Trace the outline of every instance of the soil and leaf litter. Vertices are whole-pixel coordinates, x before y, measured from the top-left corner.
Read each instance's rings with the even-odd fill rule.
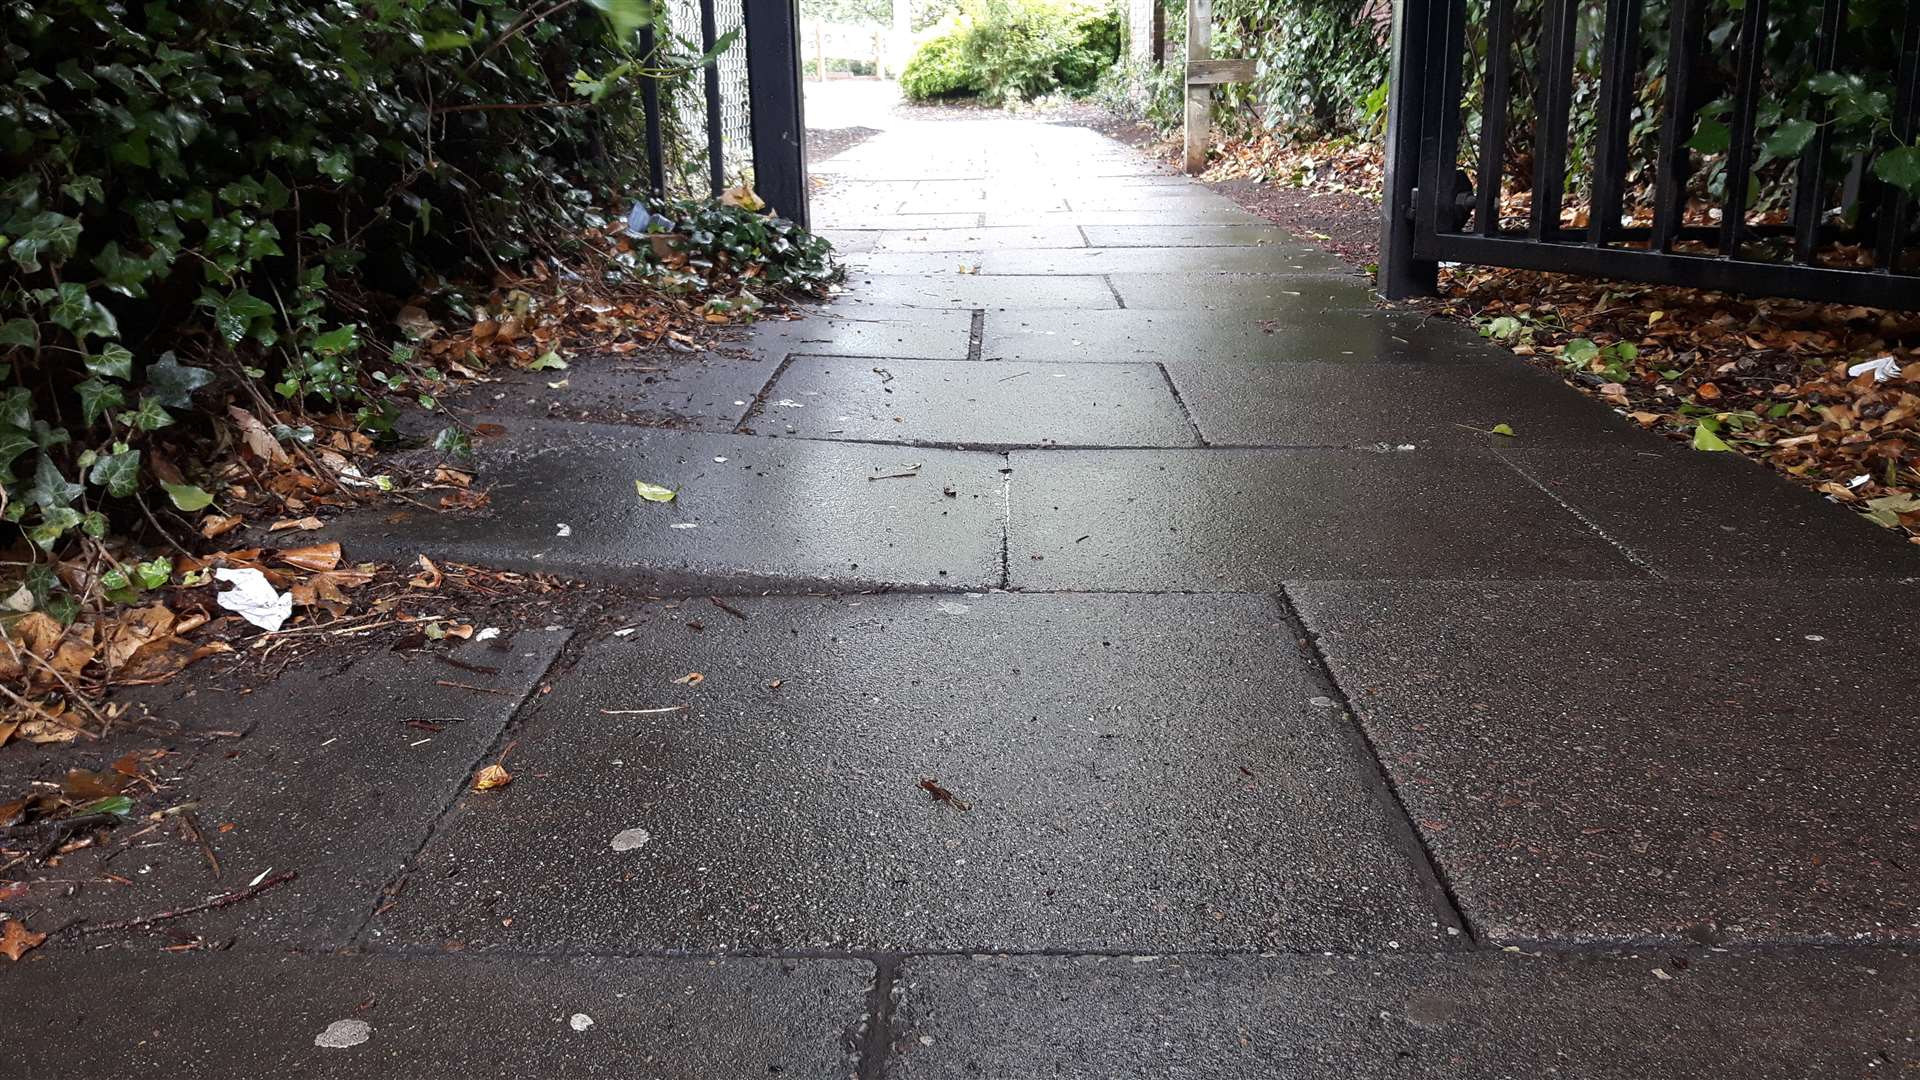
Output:
[[[576,584],[455,564],[378,565],[305,537],[350,507],[387,501],[442,514],[483,508],[490,495],[468,461],[476,441],[512,435],[446,406],[458,388],[530,371],[556,379],[593,356],[643,356],[664,368],[702,354],[738,323],[779,316],[789,298],[822,294],[838,274],[827,243],[767,209],[744,181],[718,197],[639,197],[647,170],[639,108],[643,84],[680,87],[704,58],[671,39],[648,57],[636,52],[648,5],[615,0],[513,10],[388,4],[378,12],[214,0],[188,9],[143,7],[110,20],[77,1],[6,7],[0,107],[17,121],[0,145],[12,176],[0,190],[0,514],[16,531],[0,581],[0,741],[84,753],[113,732],[167,733],[166,723],[107,693],[162,682],[199,663],[212,679],[269,677],[305,654],[377,647],[441,648],[580,601]],[[154,826],[207,839],[140,767],[122,790],[94,796],[58,777],[23,792],[0,791],[0,898],[23,868],[56,872],[62,853]],[[409,454],[394,422],[404,409],[438,414],[429,445]],[[2,921],[9,956],[34,945],[16,920]]]

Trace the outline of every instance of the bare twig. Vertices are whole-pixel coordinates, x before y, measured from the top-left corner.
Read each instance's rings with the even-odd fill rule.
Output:
[[[94,926],[76,924],[71,928],[77,936],[139,928],[157,923],[228,906],[251,899],[277,886],[296,879],[298,875],[296,871],[287,871],[272,876],[246,888],[199,904],[122,921]]]

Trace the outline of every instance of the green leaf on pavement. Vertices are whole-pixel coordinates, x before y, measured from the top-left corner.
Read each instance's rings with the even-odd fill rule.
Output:
[[[1495,425],[1490,429],[1492,434],[1507,437],[1517,437],[1514,429],[1509,425],[1503,422]]]
[[[639,497],[647,501],[664,503],[673,501],[677,494],[674,490],[652,483],[636,480],[635,485]]]

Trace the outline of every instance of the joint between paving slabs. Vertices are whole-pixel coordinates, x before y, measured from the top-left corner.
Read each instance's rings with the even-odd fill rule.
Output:
[[[748,424],[762,415],[766,402],[774,387],[797,356],[805,354],[790,352],[783,353],[780,360],[760,389],[753,397],[747,409],[731,430],[732,434],[751,434]]]
[[[1340,730],[1359,760],[1361,782],[1375,794],[1386,811],[1394,834],[1405,850],[1427,892],[1439,924],[1457,930],[1465,946],[1478,948],[1481,938],[1465,915],[1456,891],[1415,823],[1372,738],[1368,735],[1347,695],[1334,677],[1316,636],[1307,626],[1284,588],[1271,594],[1307,671],[1308,682],[1332,701],[1341,721]]]
[[[1651,562],[1628,545],[1613,536],[1596,522],[1526,471],[1521,465],[1495,449],[1493,455],[1529,484],[1550,499],[1610,546],[1633,565],[1658,581],[1666,577]]]
[[[984,332],[985,309],[972,309],[970,323],[968,350],[966,359],[970,361],[978,361],[982,359]]]
[[[450,794],[411,850],[404,857],[395,873],[381,885],[365,914],[347,938],[347,948],[362,948],[373,921],[390,901],[398,897],[417,860],[443,829],[468,790],[471,779],[484,764],[498,759],[504,747],[516,736],[522,716],[541,696],[541,688],[567,672],[577,661],[584,644],[576,648],[580,636],[569,630],[552,660],[527,687],[516,701],[497,735],[481,753],[459,776]]]
[[[1011,495],[1012,469],[1010,452],[1002,452],[1001,457],[1007,463],[1002,474],[1001,511],[1001,533],[999,551],[999,579],[997,587],[1003,591],[1011,591],[1010,558],[1011,507]]]
[[[1210,445],[1201,431],[1171,374],[1164,363],[1155,362],[1155,367],[1159,370],[1170,393],[1181,413],[1195,441],[1195,445],[1204,448]]]
[[[893,954],[876,954],[865,957],[874,967],[873,982],[866,996],[866,1009],[857,1038],[852,1040],[857,1054],[856,1076],[861,1080],[882,1080],[892,1048],[892,1030],[896,995],[897,977],[901,956]]]
[[[1099,275],[1106,285],[1114,299],[1117,309],[1125,310],[1127,306],[1125,302],[1113,280],[1112,275]]]

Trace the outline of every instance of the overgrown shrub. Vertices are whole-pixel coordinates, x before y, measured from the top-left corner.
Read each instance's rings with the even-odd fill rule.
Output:
[[[964,13],[946,23],[940,33],[924,42],[903,71],[902,90],[913,101],[973,92],[991,105],[1030,100],[1059,90],[1082,91],[1091,90],[1101,71],[1118,59],[1120,36],[1119,16],[1114,8],[1043,0],[971,0]]]
[[[985,87],[976,80],[974,71],[968,61],[964,38],[958,32],[941,35],[930,39],[918,48],[901,71],[900,82],[902,93],[910,100],[923,102],[954,96],[979,93]]]
[[[344,410],[360,428],[379,429],[382,410],[363,399],[362,360],[375,350],[398,302],[379,301],[460,266],[564,247],[600,217],[609,198],[637,190],[645,169],[637,86],[662,59],[635,56],[633,29],[648,16],[645,0],[590,0],[589,5],[525,6],[421,0],[192,0],[125,5],[97,0],[0,1],[0,325],[0,483],[5,518],[49,550],[77,530],[95,537],[166,504],[188,513],[212,502],[194,459],[222,399],[232,394],[272,422],[271,400]],[[270,434],[292,446],[311,432],[279,423]]]

